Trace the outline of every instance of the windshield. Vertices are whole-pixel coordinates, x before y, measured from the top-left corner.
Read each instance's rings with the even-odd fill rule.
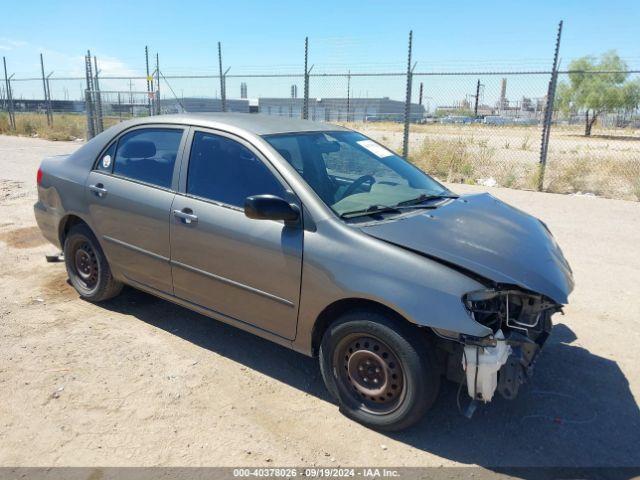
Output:
[[[403,159],[384,147],[356,132],[313,132],[271,135],[264,137],[298,172],[309,185],[330,208],[339,215],[370,209],[377,206],[384,207],[398,206],[407,202],[450,194],[448,190],[436,181]]]

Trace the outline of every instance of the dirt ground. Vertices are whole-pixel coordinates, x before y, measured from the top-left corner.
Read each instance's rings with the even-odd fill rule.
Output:
[[[258,465],[425,466],[480,465],[492,470],[504,466],[640,466],[640,420],[640,203],[582,196],[566,196],[496,188],[488,189],[492,194],[543,219],[556,236],[574,270],[577,287],[563,316],[557,316],[554,333],[538,362],[535,378],[514,402],[499,399],[479,409],[470,421],[457,412],[455,385],[445,384],[434,408],[415,429],[387,436],[367,429],[343,417],[325,392],[316,361],[156,298],[128,289],[117,299],[98,306],[82,301],[67,283],[63,264],[45,264],[44,255],[55,251],[39,234],[33,216],[36,170],[42,156],[72,152],[79,144],[0,136],[0,452],[0,466]],[[457,192],[476,192],[487,188],[453,185]]]

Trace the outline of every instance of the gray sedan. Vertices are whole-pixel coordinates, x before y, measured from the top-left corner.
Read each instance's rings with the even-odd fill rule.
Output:
[[[46,238],[62,249],[70,281],[83,299],[99,303],[118,295],[124,283],[319,359],[321,372],[327,387],[347,416],[379,430],[398,430],[416,423],[436,399],[442,377],[458,382],[468,396],[468,415],[478,402],[490,402],[496,392],[514,399],[551,331],[551,316],[565,305],[573,286],[572,271],[545,223],[486,194],[458,196],[390,150],[355,131],[333,125],[249,114],[185,115],[146,117],[121,123],[95,137],[72,155],[44,159],[38,173],[37,222]]]

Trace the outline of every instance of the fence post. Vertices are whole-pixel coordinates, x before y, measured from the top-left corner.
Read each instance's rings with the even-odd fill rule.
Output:
[[[309,82],[308,59],[308,37],[305,37],[305,42],[304,65],[304,95],[303,104],[302,119],[308,119],[309,95]]]
[[[350,87],[351,79],[350,70],[348,71],[347,82],[347,106],[346,104],[347,112],[346,121],[349,122],[350,120],[350,113],[351,109],[350,102]]]
[[[146,73],[146,77],[147,95],[148,111],[149,117],[153,115],[151,99],[151,79],[149,69],[148,46],[145,46],[145,51]]]
[[[55,72],[52,71],[46,78],[47,101],[47,108],[49,113],[51,117],[51,122],[53,125],[53,115],[51,98],[50,87],[50,79],[51,75]]]
[[[411,63],[412,59],[412,31],[409,31],[409,37],[407,67],[406,92],[406,96],[404,110],[404,119],[403,142],[403,157],[407,160],[409,151],[409,137],[410,115],[411,101],[412,79],[413,72]]]
[[[474,106],[474,117],[477,118],[478,116],[479,97],[480,95],[480,85],[481,87],[480,79],[478,79],[477,82],[476,86],[476,90]]]
[[[218,42],[218,56],[219,64],[220,86],[221,104],[222,112],[227,112],[226,101],[226,82],[225,76],[222,69],[222,59],[221,46],[221,42]]]
[[[159,60],[159,56],[157,52],[156,54],[156,108],[156,114],[159,115],[161,114],[160,99],[161,99],[160,94],[160,77]]]
[[[544,187],[544,178],[546,166],[553,111],[558,72],[558,56],[559,52],[563,21],[560,21],[558,27],[551,77],[549,82],[546,102],[543,120],[543,124],[540,154],[540,160],[538,180],[538,191],[542,191]]]
[[[13,103],[11,86],[10,82],[10,78],[7,74],[6,59],[3,55],[3,61],[5,81],[5,86],[7,101],[7,108],[8,110],[10,127],[14,130],[16,129],[15,116],[13,109]]]
[[[90,51],[87,51],[85,58],[86,89],[85,92],[85,107],[87,118],[87,140],[93,138],[96,134],[94,122],[94,112],[92,96],[92,84],[93,78]]]
[[[45,108],[46,115],[47,121],[47,125],[50,126],[52,125],[52,118],[51,113],[49,110],[49,106],[47,90],[47,83],[45,75],[43,59],[42,53],[40,53],[41,72],[42,76],[43,88]]]
[[[95,76],[94,86],[95,92],[96,107],[95,111],[96,113],[96,133],[101,133],[104,129],[103,117],[103,113],[99,83],[98,75],[99,75],[98,67],[97,62],[97,57],[94,56]]]

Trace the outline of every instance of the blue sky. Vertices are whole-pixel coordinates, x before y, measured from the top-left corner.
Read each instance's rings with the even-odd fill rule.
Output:
[[[430,2],[426,1],[287,1],[181,2],[143,1],[80,2],[75,0],[54,2],[2,0],[4,18],[0,22],[0,55],[6,56],[10,71],[18,77],[37,76],[40,70],[38,53],[44,52],[46,70],[55,72],[54,76],[83,74],[83,55],[87,48],[98,56],[103,74],[141,74],[144,68],[144,45],[160,55],[161,69],[166,75],[178,73],[204,74],[217,72],[216,41],[223,42],[225,66],[231,66],[231,73],[301,71],[304,36],[310,37],[310,59],[315,71],[400,71],[404,69],[408,30],[414,30],[414,54],[418,71],[510,69],[549,69],[557,22],[562,18],[565,23],[561,52],[564,67],[573,58],[615,48],[631,67],[640,67],[640,41],[638,37],[639,1],[485,1]],[[210,84],[199,86],[192,83],[173,86],[177,90],[201,94],[211,88]],[[374,94],[379,87],[373,84],[360,87],[361,93]],[[72,85],[64,88],[75,90],[81,87]]]

